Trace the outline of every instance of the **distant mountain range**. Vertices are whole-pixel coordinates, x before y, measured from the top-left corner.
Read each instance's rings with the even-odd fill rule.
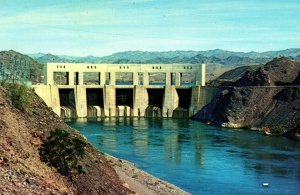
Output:
[[[137,63],[135,64],[146,63],[152,64],[155,63],[183,63],[200,64],[198,63],[215,64],[237,66],[253,64],[263,64],[269,61],[275,57],[283,56],[296,59],[300,59],[300,48],[292,48],[294,49],[289,49],[277,51],[257,52],[234,52],[220,49],[204,51],[178,51],[156,52],[130,51],[120,52],[107,56],[101,57],[91,56],[81,57],[61,55],[56,55],[39,53],[33,54],[27,54],[40,63],[44,64],[48,62],[91,63],[113,63],[117,64],[122,63]]]

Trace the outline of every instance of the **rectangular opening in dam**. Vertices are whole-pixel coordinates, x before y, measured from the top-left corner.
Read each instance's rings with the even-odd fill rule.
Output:
[[[116,89],[116,106],[128,106],[132,108],[133,108],[133,89],[123,88],[125,89]]]
[[[73,108],[77,107],[75,105],[75,100],[74,89],[59,89],[59,96],[60,102],[60,106],[71,107],[75,107]]]
[[[69,83],[69,72],[53,72],[53,76],[54,84],[57,85],[68,85]]]
[[[117,75],[115,77],[116,81],[116,85],[133,85],[133,73],[131,72],[118,72],[114,73]]]
[[[160,72],[151,72],[153,73],[149,73],[149,85],[165,85],[166,83],[166,73]]]
[[[180,85],[183,86],[191,86],[196,85],[196,74],[193,72],[187,72],[185,73],[181,73],[180,78]]]
[[[103,94],[103,89],[86,89],[86,93],[87,103],[88,106],[98,106],[102,108],[104,107]]]
[[[74,85],[79,85],[79,73],[78,72],[74,72]]]
[[[187,88],[189,89],[176,89],[179,99],[179,103],[178,107],[185,109],[187,109],[188,110],[190,106],[191,102],[192,88]]]
[[[84,72],[83,75],[83,84],[86,85],[100,85],[100,73],[98,72]]]
[[[163,106],[164,90],[165,89],[147,89],[148,97],[148,105],[151,106],[162,108]]]

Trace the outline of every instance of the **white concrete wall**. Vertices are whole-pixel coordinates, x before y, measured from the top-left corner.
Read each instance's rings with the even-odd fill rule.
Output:
[[[43,99],[47,106],[51,108],[55,112],[59,117],[61,113],[60,107],[60,103],[58,87],[53,85],[34,85],[33,88],[36,94]]]
[[[75,92],[75,100],[77,116],[80,117],[86,117],[87,115],[87,106],[86,91],[86,87],[79,85],[80,86],[76,86],[75,89],[74,94]]]
[[[116,116],[116,93],[115,86],[109,85],[105,85],[103,92],[104,96],[104,113],[106,117],[112,116]]]
[[[182,73],[196,73],[196,81],[197,85],[205,85],[205,64],[200,65],[196,64],[96,64],[74,63],[47,63],[47,84],[53,84],[53,72],[70,72],[69,77],[70,82],[69,85],[74,85],[74,72],[79,72],[79,83],[81,84],[83,83],[82,78],[83,80],[82,73],[85,72],[101,72],[101,85],[103,85],[105,80],[105,72],[110,72],[111,81],[110,85],[115,85],[115,72],[132,72],[134,75],[133,83],[137,85],[137,76],[136,76],[138,72],[143,72],[144,79],[144,85],[148,85],[149,81],[149,73],[157,73],[159,72],[166,73],[166,85],[170,85],[171,81],[170,82],[171,73],[175,73],[179,75]],[[180,83],[176,82],[177,87]],[[178,81],[178,77],[176,80]]]
[[[173,115],[173,111],[178,107],[179,103],[179,99],[175,86],[165,86],[165,92],[163,102],[163,107],[162,112],[163,117],[172,117]]]
[[[191,103],[189,109],[189,117],[191,117],[197,113],[200,109],[199,109],[200,93],[200,86],[196,86],[192,87],[191,99]]]
[[[145,116],[145,111],[148,105],[148,94],[146,88],[142,86],[135,86],[134,89],[134,94],[133,111],[133,115],[135,116],[139,116],[139,112],[140,112],[140,116]]]
[[[201,80],[201,86],[205,86],[206,85],[205,81],[206,83],[206,68],[205,64],[202,64],[201,67],[201,78],[198,80]]]

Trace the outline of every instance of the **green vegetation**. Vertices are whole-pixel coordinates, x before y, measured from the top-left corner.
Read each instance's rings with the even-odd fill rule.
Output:
[[[10,83],[3,81],[1,81],[0,85],[4,87],[7,90],[13,105],[15,107],[23,111],[25,111],[28,106],[31,102],[30,96],[28,90],[29,90],[25,85],[16,83]]]
[[[86,142],[79,137],[73,135],[67,130],[56,129],[51,132],[48,138],[42,145],[40,149],[40,154],[43,161],[56,168],[60,174],[70,176],[72,172],[76,171],[79,173],[85,173],[87,172],[79,163],[80,158],[84,155],[85,150]]]

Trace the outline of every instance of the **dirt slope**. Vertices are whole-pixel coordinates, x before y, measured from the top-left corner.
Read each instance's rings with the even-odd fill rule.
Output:
[[[7,92],[4,88],[0,87],[0,192],[11,194],[129,194],[133,192],[122,186],[122,183],[117,176],[116,173],[106,160],[103,155],[98,152],[88,143],[84,156],[80,163],[85,169],[85,173],[77,174],[73,175],[70,179],[65,176],[60,175],[57,171],[40,160],[39,148],[44,140],[48,137],[50,131],[56,128],[70,128],[65,124],[31,91],[32,103],[28,105],[27,110],[23,112],[13,107]],[[74,131],[73,136],[80,136]]]

